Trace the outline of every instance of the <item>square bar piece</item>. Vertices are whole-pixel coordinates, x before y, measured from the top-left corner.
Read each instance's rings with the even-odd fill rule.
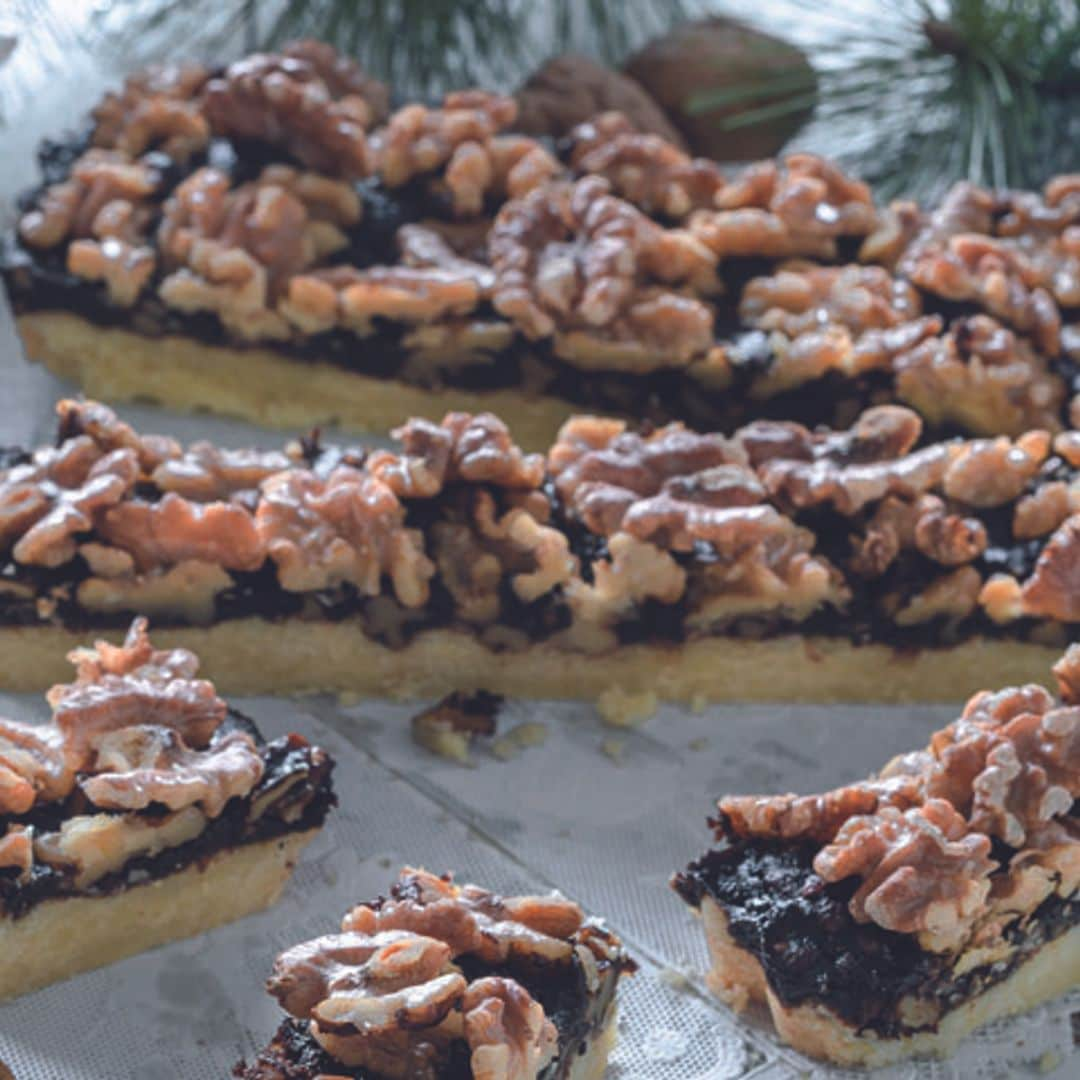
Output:
[[[74,682],[51,689],[52,721],[44,725],[0,720],[0,1001],[176,939],[191,936],[274,904],[305,845],[316,835],[335,799],[329,782],[333,764],[326,753],[295,734],[266,743],[250,720],[226,706],[210,682],[194,677],[199,661],[185,649],[155,650],[148,639],[145,620],[138,619],[120,648],[103,643],[71,654],[78,671]]]
[[[766,1005],[781,1036],[801,1052],[842,1065],[880,1067],[912,1056],[948,1056],[968,1033],[994,1019],[1026,1011],[1080,983],[1080,645],[1074,644],[1055,667],[1061,699],[1034,684],[975,695],[958,720],[933,735],[926,749],[898,756],[872,778],[820,795],[734,796],[721,799],[715,822],[717,845],[674,878],[674,888],[701,914],[712,958],[711,985],[737,1011],[756,1001]]]
[[[251,1065],[238,1064],[233,1076],[248,1080],[458,1080],[601,1080],[616,1037],[616,994],[620,978],[636,969],[615,935],[561,896],[502,897],[474,885],[455,885],[451,878],[405,867],[387,896],[355,908],[345,916],[340,931],[288,949],[277,959],[267,987],[289,1015],[266,1048]]]

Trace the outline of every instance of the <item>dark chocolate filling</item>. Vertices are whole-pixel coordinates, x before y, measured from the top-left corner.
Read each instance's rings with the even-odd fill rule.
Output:
[[[569,964],[536,966],[482,964],[471,957],[461,957],[456,961],[470,981],[487,976],[503,976],[515,979],[544,1007],[545,1013],[558,1029],[558,1057],[539,1075],[538,1080],[564,1080],[576,1060],[589,1049],[591,1039],[599,1034],[608,1019],[620,975],[626,968],[621,964],[600,962],[600,984],[595,992],[589,993],[580,963],[575,956]],[[380,1076],[366,1069],[344,1066],[327,1054],[310,1036],[305,1022],[289,1018],[282,1023],[270,1044],[250,1066],[241,1061],[232,1074],[240,1080],[311,1080],[325,1074],[359,1080],[380,1080]],[[472,1080],[468,1049],[464,1042],[458,1041],[451,1045],[449,1058],[438,1072],[438,1080]]]
[[[770,986],[785,1006],[822,1003],[856,1029],[871,1031],[883,1037],[898,1037],[914,1031],[898,1015],[899,1002],[909,994],[949,1011],[1005,979],[1046,943],[1060,937],[1080,921],[1080,897],[1049,897],[1027,919],[1010,924],[1004,931],[1005,940],[1016,948],[1009,959],[978,967],[957,978],[950,972],[949,957],[921,950],[915,936],[888,931],[872,923],[857,924],[847,907],[858,879],[826,884],[811,868],[817,845],[763,840],[754,840],[711,850],[675,878],[675,889],[687,903],[697,908],[708,895],[726,912],[732,940],[759,959]]]
[[[27,880],[20,880],[15,869],[0,869],[0,916],[18,919],[43,901],[66,896],[103,896],[166,877],[206,860],[227,849],[319,827],[336,801],[330,781],[334,763],[324,755],[316,759],[311,745],[299,735],[288,735],[266,743],[248,718],[232,709],[214,739],[240,728],[255,737],[264,759],[264,774],[258,785],[244,798],[232,798],[218,817],[211,820],[201,834],[189,842],[151,856],[136,856],[119,869],[80,891],[74,887],[71,872],[36,860]],[[91,806],[78,787],[65,802],[36,806],[24,815],[0,815],[0,836],[12,825],[29,825],[42,832],[56,831],[66,819],[83,814],[110,813]],[[270,805],[254,823],[248,820],[254,802],[270,796]],[[158,818],[168,810],[154,803],[139,815]],[[276,799],[270,793],[281,787],[280,798]]]

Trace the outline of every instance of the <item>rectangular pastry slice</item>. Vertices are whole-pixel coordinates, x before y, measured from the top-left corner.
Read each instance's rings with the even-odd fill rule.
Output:
[[[316,835],[335,800],[330,783],[332,764],[326,753],[296,734],[266,742],[250,720],[225,706],[210,682],[195,677],[199,661],[185,649],[155,650],[147,636],[145,620],[138,619],[120,647],[104,643],[72,653],[76,681],[53,687],[47,696],[54,713],[49,724],[0,721],[0,1001],[179,938],[189,937],[275,903],[305,845]]]
[[[842,1065],[880,1067],[912,1056],[947,1056],[968,1033],[992,1020],[1021,1012],[1080,984],[1080,645],[1073,644],[1055,667],[1061,697],[1033,684],[974,695],[958,720],[933,735],[927,749],[899,756],[868,780],[819,795],[731,796],[719,801],[715,847],[673,879],[674,888],[702,917],[712,959],[710,984],[737,1011],[754,1002],[766,1004],[779,1034],[801,1052]]]
[[[1076,310],[1076,258],[1068,238],[1080,219],[1075,178],[1058,178],[1041,194],[958,187],[930,214],[909,203],[877,208],[868,187],[808,153],[756,164],[734,178],[659,137],[640,133],[620,113],[605,113],[574,127],[558,148],[516,131],[516,100],[474,89],[448,95],[439,108],[410,103],[388,116],[386,90],[327,45],[308,41],[213,69],[185,64],[138,73],[96,105],[86,133],[42,147],[43,185],[28,194],[0,261],[30,356],[106,400],[148,399],[289,426],[331,423],[384,431],[388,418],[495,410],[531,450],[544,447],[571,413],[585,411],[726,431],[763,416],[839,426],[874,402],[909,403],[936,429],[1011,435],[1080,421],[1070,402],[1080,389],[1075,328],[1062,331],[1062,311]]]
[[[848,430],[810,430],[789,422],[756,421],[727,437],[670,426],[637,432],[618,421],[584,416],[568,421],[546,456],[523,453],[499,418],[450,413],[439,425],[415,419],[399,430],[400,448],[373,451],[301,441],[282,453],[228,450],[138,434],[102,405],[65,401],[55,446],[7,452],[0,487],[0,687],[34,689],[62,677],[64,653],[85,633],[123,627],[137,611],[153,616],[164,643],[200,651],[218,685],[239,692],[346,690],[420,697],[483,689],[512,696],[596,697],[612,687],[673,699],[950,700],[971,692],[978,672],[990,666],[1012,681],[1039,680],[1080,626],[1080,433],[1033,431],[1014,439],[928,441],[916,413],[894,405],[867,410]]]
[[[502,897],[474,885],[457,886],[452,879],[405,867],[387,897],[355,907],[342,921],[341,931],[296,946],[279,955],[266,986],[288,1015],[267,1047],[251,1065],[239,1064],[233,1074],[241,1080],[351,1080],[601,1080],[616,1037],[616,996],[619,980],[637,968],[613,933],[561,896]]]

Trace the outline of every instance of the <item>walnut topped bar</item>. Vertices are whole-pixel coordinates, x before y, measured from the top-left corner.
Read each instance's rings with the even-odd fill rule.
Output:
[[[405,867],[385,898],[353,908],[342,921],[341,931],[295,946],[278,956],[266,987],[289,1015],[270,1044],[250,1066],[240,1063],[233,1074],[242,1080],[310,1080],[329,1075],[370,1080],[468,1080],[601,1080],[615,1035],[616,994],[619,980],[637,968],[615,935],[561,896],[503,897],[474,885],[455,885],[451,878]]]
[[[228,708],[209,681],[196,678],[198,659],[185,649],[156,650],[147,636],[146,619],[136,619],[120,647],[103,642],[72,652],[76,680],[50,689],[51,722],[35,724],[0,719],[0,994],[3,999],[256,911],[275,902],[302,848],[315,835],[335,800],[330,785],[331,759],[297,734],[267,743],[249,720]]]
[[[1060,699],[1032,684],[973,696],[958,720],[933,735],[927,748],[895,758],[873,778],[819,795],[731,796],[719,800],[715,829],[717,846],[674,878],[674,887],[703,917],[713,962],[710,980],[719,996],[740,1011],[751,1000],[766,1002],[780,1034],[800,1050],[841,1064],[878,1066],[916,1055],[946,1055],[968,1032],[998,1017],[1026,1010],[1080,982],[1080,647],[1073,644],[1054,668]]]
[[[843,427],[875,403],[909,404],[938,433],[1009,434],[1076,427],[1080,377],[1077,177],[1056,177],[1041,193],[991,192],[960,184],[938,207],[876,206],[867,186],[819,158],[801,152],[730,175],[610,111],[582,124],[557,148],[517,132],[515,100],[477,89],[451,92],[440,105],[407,104],[390,112],[388,91],[326,44],[306,41],[217,68],[178,64],[137,74],[95,107],[86,133],[42,148],[43,185],[23,198],[21,219],[0,252],[0,263],[30,354],[104,399],[149,398],[282,424],[340,423],[382,431],[389,418],[493,410],[533,449],[544,447],[572,412],[587,411],[729,433],[759,417]]]
[[[424,695],[482,688],[506,694],[594,696],[615,685],[676,698],[950,698],[971,691],[972,672],[989,661],[1022,679],[1040,679],[1080,623],[1080,435],[1033,430],[1016,438],[927,440],[918,414],[899,406],[872,407],[845,431],[811,430],[791,422],[755,421],[728,436],[696,433],[678,424],[633,432],[620,421],[584,415],[569,420],[546,455],[525,453],[498,417],[451,413],[439,424],[412,419],[399,430],[396,450],[328,446],[309,438],[278,451],[230,450],[139,434],[99,403],[62,401],[57,443],[35,451],[11,449],[0,475],[0,679],[8,688],[49,684],[75,634],[124,626],[134,612],[148,612],[170,644],[198,645],[220,684],[244,690],[346,689]]]

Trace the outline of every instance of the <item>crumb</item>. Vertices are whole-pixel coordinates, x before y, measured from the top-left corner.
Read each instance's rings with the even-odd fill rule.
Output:
[[[358,705],[363,701],[363,697],[358,692],[346,690],[338,693],[337,698],[338,705],[343,708],[348,708]]]
[[[618,738],[612,738],[610,737],[603,740],[600,746],[601,751],[615,763],[620,764],[623,760],[625,749],[625,740]]]
[[[675,968],[665,966],[659,970],[659,977],[661,981],[677,992],[688,992],[692,987],[691,977],[685,972]]]
[[[1041,1074],[1049,1074],[1058,1068],[1062,1061],[1061,1056],[1055,1051],[1051,1049],[1044,1052],[1039,1059],[1036,1066]]]
[[[547,727],[541,722],[523,722],[510,730],[503,736],[494,740],[490,748],[493,755],[501,760],[506,761],[515,758],[523,749],[542,745],[546,741],[548,734]]]
[[[690,710],[695,714],[699,714],[705,711],[709,704],[709,699],[705,694],[700,693],[693,696],[689,704]]]
[[[419,745],[445,759],[464,765],[470,764],[470,746],[475,736],[492,737],[496,731],[496,714],[502,703],[501,697],[482,691],[470,694],[458,692],[452,694],[414,716],[410,722],[411,738]]]
[[[708,738],[705,736],[701,736],[693,739],[689,742],[688,747],[691,751],[699,752],[707,749],[709,742]]]
[[[598,711],[606,725],[620,728],[637,727],[654,714],[658,705],[658,699],[655,692],[649,691],[635,694],[627,692],[618,687],[612,687],[602,693],[596,703]]]

